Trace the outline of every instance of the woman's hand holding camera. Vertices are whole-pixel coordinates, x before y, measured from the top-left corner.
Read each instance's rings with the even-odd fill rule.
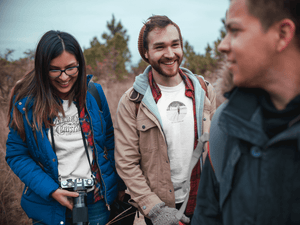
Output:
[[[52,197],[60,203],[61,205],[65,206],[71,210],[73,209],[73,198],[70,197],[77,197],[80,195],[76,192],[71,192],[66,190],[60,189],[58,189],[52,193]]]

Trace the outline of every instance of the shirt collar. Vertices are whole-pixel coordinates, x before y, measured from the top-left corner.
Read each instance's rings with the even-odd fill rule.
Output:
[[[194,98],[194,89],[193,84],[189,77],[180,69],[179,68],[179,73],[181,77],[184,82],[185,86],[185,94],[187,97]],[[150,87],[152,92],[153,97],[156,103],[157,103],[160,98],[161,98],[162,94],[160,89],[157,84],[153,78],[153,75],[152,70],[150,70],[148,75]]]

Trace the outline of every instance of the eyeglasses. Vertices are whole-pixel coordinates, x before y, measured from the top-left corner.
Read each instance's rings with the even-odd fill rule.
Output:
[[[72,67],[71,67],[64,70],[58,70],[60,69],[54,70],[49,70],[49,76],[52,78],[56,78],[60,76],[61,76],[61,75],[64,71],[66,75],[71,76],[75,75],[78,71],[79,65],[76,66]]]

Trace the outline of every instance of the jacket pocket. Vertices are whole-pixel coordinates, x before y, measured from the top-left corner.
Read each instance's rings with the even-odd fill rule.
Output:
[[[28,188],[27,193],[22,195],[21,202],[21,206],[26,213],[29,218],[36,220],[48,225],[57,224],[53,221],[60,219],[58,217],[57,219],[58,213],[56,212],[63,212],[64,207],[63,206],[59,206],[59,208],[55,207],[59,204],[55,204],[54,199],[51,201],[46,201],[33,192],[30,188]],[[61,220],[63,220],[64,216],[65,215],[61,215]]]
[[[150,152],[154,150],[158,149],[158,136],[160,132],[158,128],[154,122],[148,119],[143,119],[145,120],[137,120],[137,129],[139,133],[140,138],[139,139],[139,144],[141,153],[146,152]]]

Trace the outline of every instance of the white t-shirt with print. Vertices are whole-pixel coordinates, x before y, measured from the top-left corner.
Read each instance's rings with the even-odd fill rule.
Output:
[[[53,128],[54,139],[56,151],[56,153],[58,160],[58,171],[60,176],[62,180],[71,179],[82,178],[87,179],[91,178],[91,171],[84,145],[79,121],[78,112],[76,105],[72,102],[69,108],[68,100],[63,100],[63,107],[65,114],[64,118],[60,112],[59,114],[59,118],[56,118],[54,122],[55,126]],[[87,142],[85,138],[88,149],[91,164],[93,159],[92,156],[92,151]],[[48,138],[51,144],[52,144],[51,132],[49,128]]]
[[[183,81],[180,84],[174,87],[167,87],[158,85],[162,93],[162,95],[157,104],[158,109],[162,120],[164,133],[167,141],[169,161],[170,161],[171,173],[171,180],[172,180],[175,192],[175,203],[182,203],[187,193],[182,190],[182,183],[187,180],[189,168],[191,161],[194,145],[194,126],[193,103],[191,98],[186,97],[185,92],[185,85]]]

